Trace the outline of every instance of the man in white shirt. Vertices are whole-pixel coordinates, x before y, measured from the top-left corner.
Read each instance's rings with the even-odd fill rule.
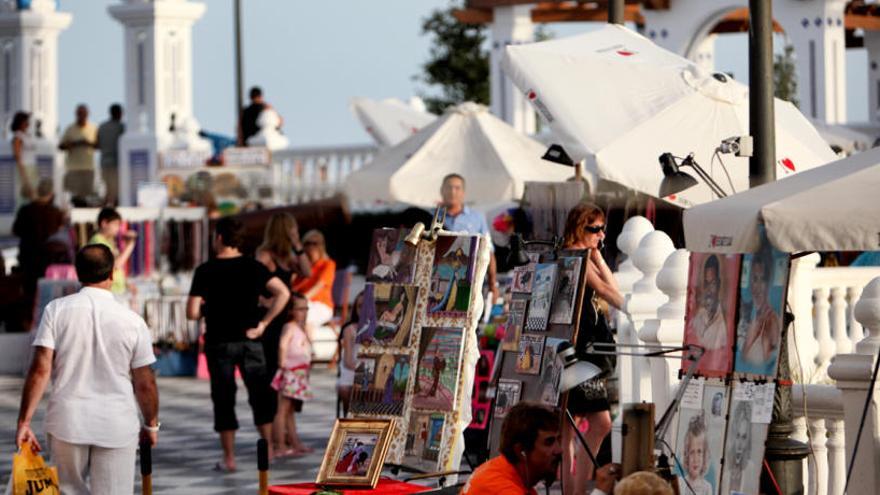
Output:
[[[158,393],[151,365],[154,361],[151,335],[143,319],[116,301],[110,291],[114,262],[113,255],[106,246],[93,244],[82,248],[76,256],[75,264],[78,277],[83,287],[78,293],[52,301],[45,310],[33,344],[35,350],[33,362],[24,385],[16,435],[16,446],[28,440],[37,450],[41,449],[30,423],[51,376],[53,386],[46,411],[45,426],[53,462],[57,465],[61,490],[66,495],[133,494],[136,450],[139,437],[155,445],[158,433]],[[139,425],[138,408],[143,419],[143,426]]]

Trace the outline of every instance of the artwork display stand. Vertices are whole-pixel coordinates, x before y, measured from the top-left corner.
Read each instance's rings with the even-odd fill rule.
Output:
[[[477,325],[483,309],[482,287],[490,257],[489,238],[485,236],[446,232],[434,227],[427,231],[422,229],[416,234],[417,246],[412,247],[403,240],[408,237],[405,230],[380,229],[375,232],[365,293],[373,299],[368,309],[365,296],[365,313],[372,313],[368,323],[358,330],[359,364],[355,372],[350,418],[393,418],[395,425],[385,463],[413,471],[446,472],[446,481],[454,483],[464,449],[463,432],[471,422],[471,398],[476,364],[480,356],[476,333]],[[416,296],[405,303],[415,305],[409,320],[397,317],[408,309],[400,305],[404,293]]]
[[[514,284],[510,306],[511,310],[505,336],[496,358],[500,361],[499,372],[495,379],[495,406],[492,411],[489,438],[489,454],[495,456],[499,450],[501,426],[506,412],[519,401],[539,402],[551,406],[564,405],[566,396],[560,397],[558,388],[562,365],[556,358],[556,347],[564,341],[576,342],[579,323],[585,304],[592,304],[584,298],[586,286],[586,263],[589,251],[577,250],[554,250],[548,245],[527,245],[527,252],[532,263],[515,269]],[[550,288],[543,286],[547,277],[540,279],[541,272],[555,272]],[[549,289],[550,302],[549,311],[540,299]],[[571,306],[563,308],[553,306],[561,303]],[[540,354],[533,351],[540,346]]]

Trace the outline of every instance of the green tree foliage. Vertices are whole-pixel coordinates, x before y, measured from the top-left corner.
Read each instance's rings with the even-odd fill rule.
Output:
[[[775,92],[776,97],[790,102],[796,106],[800,106],[797,97],[797,76],[795,67],[794,50],[793,46],[789,44],[785,46],[783,53],[774,55],[773,75]]]
[[[434,113],[442,113],[446,107],[467,101],[471,101],[488,105],[490,92],[489,79],[489,53],[484,47],[486,36],[486,28],[481,25],[462,24],[452,16],[452,8],[436,10],[423,21],[422,33],[431,37],[430,59],[423,65],[423,75],[417,78],[431,87],[438,87],[440,95],[422,95],[429,110]]]

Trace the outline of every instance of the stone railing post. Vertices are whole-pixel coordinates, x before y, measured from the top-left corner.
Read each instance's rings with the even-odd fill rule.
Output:
[[[880,484],[880,450],[876,447],[880,439],[880,395],[877,384],[871,382],[875,360],[880,349],[880,277],[876,277],[866,286],[854,310],[856,318],[866,331],[867,337],[858,343],[853,354],[839,354],[833,359],[828,371],[830,377],[836,380],[843,397],[847,464],[853,463],[853,470],[849,482],[848,493],[874,493]],[[867,394],[872,386],[873,392],[861,437],[859,441],[859,449],[853,460],[859,426]]]
[[[644,216],[634,216],[626,221],[616,243],[618,248],[627,258],[618,266],[618,270],[614,274],[620,291],[624,298],[631,294],[633,286],[643,275],[633,263],[633,255],[642,239],[649,233],[654,231],[654,227]],[[623,312],[616,312],[616,323],[615,327],[619,329],[628,320]]]
[[[630,326],[624,326],[627,330],[626,334],[619,337],[624,344],[641,344],[638,334],[646,320],[657,318],[657,309],[669,299],[657,286],[657,276],[665,261],[674,250],[673,242],[664,232],[655,230],[646,235],[633,255],[633,262],[643,275],[633,286],[633,292],[625,298],[624,309],[629,318]],[[650,368],[643,359],[633,359],[632,364],[632,397],[621,396],[621,403],[648,401],[652,401]],[[621,388],[626,386],[622,368],[621,373]]]
[[[670,300],[658,308],[657,318],[646,320],[639,333],[640,338],[646,345],[679,346],[683,343],[688,276],[688,270],[690,254],[686,249],[678,249],[668,256],[657,276],[657,286]],[[670,356],[650,359],[653,398],[658,416],[663,413],[670,402],[673,386],[677,381],[677,373],[681,366],[681,361]]]
[[[832,385],[820,384],[795,384],[792,388],[792,411],[795,418],[795,439],[810,444],[814,455],[805,459],[804,478],[805,492],[809,495],[842,495],[843,483],[845,476],[845,468],[840,468],[844,461],[842,429],[844,414],[841,391]],[[804,402],[805,398],[809,421],[808,425],[804,416]],[[808,440],[805,426],[809,428],[810,435]],[[839,483],[839,491],[834,490]]]

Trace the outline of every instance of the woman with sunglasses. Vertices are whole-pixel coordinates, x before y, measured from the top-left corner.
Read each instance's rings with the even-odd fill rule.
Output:
[[[592,361],[603,356],[590,356],[585,350],[591,342],[607,342],[613,339],[604,320],[605,316],[599,306],[608,305],[620,309],[624,301],[611,271],[600,254],[605,235],[605,215],[599,207],[591,203],[583,202],[572,208],[567,217],[562,249],[589,250],[586,262],[586,285],[584,301],[575,349],[579,359]],[[568,397],[568,407],[592,452],[597,454],[605,438],[611,430],[610,406],[604,376],[583,383],[570,391]],[[586,493],[586,481],[591,479],[595,468],[569,425],[565,424],[563,432],[563,440],[566,453],[563,466],[564,485],[574,489],[566,493]]]

